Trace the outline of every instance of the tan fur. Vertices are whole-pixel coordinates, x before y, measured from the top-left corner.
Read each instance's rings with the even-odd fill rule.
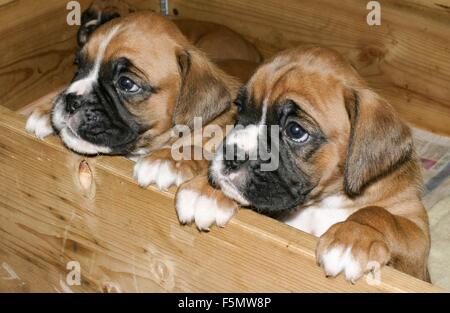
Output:
[[[84,48],[90,60],[94,60],[102,39],[115,25],[120,25],[118,33],[109,44],[105,53],[104,62],[119,57],[128,57],[148,82],[158,90],[146,102],[127,104],[127,108],[136,118],[138,122],[151,126],[148,132],[142,135],[138,147],[156,149],[169,144],[170,131],[175,124],[180,124],[192,126],[193,117],[202,117],[204,124],[212,123],[217,124],[214,120],[230,110],[233,98],[239,85],[237,81],[223,72],[200,51],[189,42],[172,22],[156,14],[149,12],[138,12],[130,16],[114,20],[98,29]],[[185,65],[186,69],[180,68],[180,62]],[[139,38],[148,38],[148,40],[138,39]]]
[[[213,123],[225,131],[226,126],[234,123],[236,110],[232,103],[240,83],[236,79],[228,75],[211,61],[182,34],[175,24],[168,19],[149,11],[141,11],[119,18],[114,19],[98,28],[79,52],[86,57],[91,64],[100,55],[102,64],[124,57],[130,59],[133,65],[127,74],[137,81],[144,81],[146,85],[151,85],[155,91],[147,98],[129,100],[133,102],[123,103],[140,125],[146,125],[148,130],[139,135],[135,148],[136,154],[141,156],[143,151],[152,155],[146,157],[142,157],[140,161],[153,163],[164,162],[172,172],[178,174],[182,181],[188,181],[198,174],[206,175],[208,162],[204,159],[189,161],[177,161],[172,158],[171,147],[174,142],[183,141],[191,151],[200,149],[202,153],[212,154],[222,138],[202,138],[199,142],[200,146],[193,146],[197,143],[190,135],[180,138],[173,135],[173,127],[182,124],[192,127],[194,117],[203,117],[203,127]],[[100,46],[114,29],[114,34],[106,47],[104,54],[99,54]],[[42,107],[42,115],[50,115],[49,107]],[[183,186],[189,186],[188,182]],[[204,185],[208,185],[207,180]]]
[[[374,92],[369,89],[351,65],[333,51],[321,48],[293,49],[280,54],[259,70],[250,81],[250,87],[256,99],[270,97],[269,103],[275,103],[274,99],[289,98],[301,104],[302,109],[308,111],[318,122],[329,141],[321,150],[312,165],[312,172],[321,177],[319,184],[312,192],[313,197],[308,205],[313,205],[325,197],[334,194],[345,195],[346,199],[343,205],[349,212],[353,212],[345,222],[334,225],[321,237],[317,250],[318,255],[324,252],[329,245],[346,244],[359,245],[355,257],[361,260],[373,253],[377,254],[381,264],[389,263],[396,268],[424,280],[429,280],[426,265],[429,248],[429,232],[426,212],[420,200],[421,186],[420,168],[413,150],[412,138],[409,128],[397,115],[392,106]]]
[[[420,199],[421,189],[421,177],[419,164],[413,149],[410,129],[397,115],[392,106],[370,89],[351,65],[333,50],[315,47],[293,49],[280,53],[260,67],[247,84],[247,90],[255,105],[272,104],[291,99],[316,120],[328,141],[317,151],[313,160],[306,162],[298,159],[297,165],[313,179],[317,186],[311,191],[309,200],[299,208],[320,207],[321,200],[334,195],[343,197],[340,207],[348,212],[349,216],[346,221],[334,225],[320,237],[316,252],[318,260],[330,249],[338,245],[353,247],[352,254],[362,269],[366,269],[368,259],[378,261],[380,265],[389,264],[402,271],[424,280],[428,280],[427,261],[430,243],[427,214]]]
[[[181,18],[169,17],[186,38],[199,49],[205,53],[207,57],[215,62],[222,69],[227,73],[237,78],[242,82],[246,82],[261,61],[262,57],[256,47],[242,36],[224,25],[208,22]],[[110,13],[116,13],[123,17],[137,11],[134,7],[121,0],[94,0],[88,9],[95,12]]]
[[[172,136],[172,128],[176,125],[186,125],[192,128],[194,117],[202,117],[204,126],[211,124],[218,125],[225,131],[225,126],[233,123],[236,113],[232,102],[239,86],[236,80],[221,70],[198,49],[189,42],[171,21],[154,13],[141,11],[125,17],[113,20],[98,29],[83,49],[91,60],[95,59],[100,44],[105,36],[114,28],[118,26],[119,30],[106,49],[103,62],[107,62],[115,58],[126,57],[132,61],[140,78],[152,85],[157,90],[145,101],[124,104],[139,123],[149,125],[149,130],[140,136],[137,148],[143,148],[150,152],[149,156],[142,157],[140,161],[152,163],[159,162],[169,163],[169,168],[180,175],[183,181],[189,181],[182,186],[187,187],[191,186],[191,179],[198,174],[206,175],[208,164],[207,160],[177,161],[172,158],[171,147],[174,142],[184,141],[191,145],[191,156],[195,149],[207,149],[210,154],[217,145],[210,145],[209,138],[202,138],[201,147],[194,147],[193,137],[181,138]],[[210,188],[206,180],[201,187],[206,190]],[[198,188],[195,179],[192,183],[192,188]]]
[[[259,65],[259,63],[251,61],[242,60],[234,59],[227,59],[223,60],[215,60],[215,63],[223,70],[230,75],[237,78],[243,82],[247,82],[253,74]]]
[[[197,47],[206,53],[208,57],[214,60],[238,60],[247,61],[255,63],[260,63],[262,59],[261,55],[254,45],[247,41],[242,36],[225,26],[214,23],[187,19],[173,19],[174,23],[178,26],[182,33]]]

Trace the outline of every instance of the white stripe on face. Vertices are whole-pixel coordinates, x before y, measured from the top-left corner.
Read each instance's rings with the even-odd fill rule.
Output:
[[[268,108],[267,100],[265,100],[262,107],[262,111],[261,118],[258,124],[251,124],[242,129],[233,129],[228,135],[226,141],[227,145],[233,146],[235,145],[241,150],[245,152],[249,155],[251,159],[255,160],[257,156],[258,144],[259,136],[264,134],[267,129],[265,125],[267,116],[267,106]]]
[[[236,145],[238,149],[246,153],[248,158],[251,160],[256,160],[258,156],[258,143],[260,134],[266,131],[267,104],[267,100],[265,100],[263,105],[261,118],[258,124],[250,124],[243,128],[233,128],[227,136],[225,145],[227,150],[225,156],[223,153],[223,149],[219,148],[216,152],[215,157],[212,162],[210,169],[211,176],[214,181],[220,185],[221,189],[229,198],[233,199],[242,205],[249,205],[249,202],[235,185],[241,185],[246,179],[247,173],[240,171],[239,173],[223,174],[224,164],[224,160],[234,157],[234,153],[229,154],[228,148],[233,150],[230,152],[234,152],[234,145]]]
[[[239,149],[248,153],[257,150],[258,146],[259,127],[255,125],[249,125],[244,128],[240,129],[235,129],[229,133],[226,140],[227,146],[232,146],[236,145]]]
[[[267,99],[269,98],[266,98],[263,103],[262,112],[262,116],[259,125],[260,130],[261,128],[262,127],[260,126],[265,125],[267,116],[268,101]]]
[[[79,96],[83,95],[91,91],[94,84],[98,81],[98,77],[100,69],[104,56],[107,47],[113,38],[117,33],[121,25],[117,25],[110,31],[106,37],[100,44],[97,55],[95,60],[93,69],[90,72],[87,77],[76,81],[67,89],[66,94],[74,93]]]

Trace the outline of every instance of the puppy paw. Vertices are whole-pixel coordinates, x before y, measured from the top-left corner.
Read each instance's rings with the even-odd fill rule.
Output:
[[[347,281],[354,283],[366,273],[379,271],[381,267],[388,263],[391,256],[390,251],[381,233],[370,227],[351,221],[345,221],[332,226],[319,240],[316,251],[316,258],[318,263],[324,270],[326,275],[334,277],[342,273]]]
[[[209,231],[211,226],[215,224],[220,227],[224,227],[228,221],[232,218],[239,208],[236,203],[228,198],[220,191],[209,186],[206,175],[202,175],[197,177],[181,186],[178,191],[176,197],[176,209],[180,223],[185,224],[195,223],[198,229],[202,231]]]
[[[186,179],[181,172],[177,170],[172,162],[164,160],[151,160],[146,158],[138,161],[134,168],[134,178],[138,183],[141,187],[145,188],[154,183],[160,190],[167,190],[170,186],[175,185],[179,186]]]
[[[197,166],[193,162],[195,161],[176,161],[172,159],[169,153],[166,150],[156,151],[156,152],[149,156],[138,160],[134,168],[134,178],[140,186],[145,188],[152,184],[156,185],[161,190],[167,190],[171,185],[179,186],[186,181],[193,178],[197,171]]]
[[[28,133],[33,134],[38,138],[42,139],[49,135],[50,135],[54,132],[53,128],[51,124],[51,117],[50,113],[39,109],[37,109],[28,117],[25,128]]]

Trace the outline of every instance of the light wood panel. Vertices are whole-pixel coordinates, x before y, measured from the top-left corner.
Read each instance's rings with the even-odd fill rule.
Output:
[[[63,83],[69,82],[73,75],[73,69],[72,65],[76,46],[76,36],[77,26],[67,26],[66,18],[67,12],[66,7],[67,1],[61,0],[48,0],[44,1],[26,0],[12,0],[0,6],[0,18],[2,22],[0,28],[0,104],[14,110],[46,94]],[[82,7],[86,7],[90,0],[81,0]]]
[[[265,56],[269,57],[278,51],[304,43],[310,43],[334,48],[350,59],[364,77],[369,81],[371,85],[391,102],[406,120],[420,127],[442,134],[450,135],[450,4],[448,0],[431,2],[423,0],[405,1],[401,0],[381,1],[381,26],[370,26],[366,24],[367,1],[359,0],[346,0],[342,1],[326,0],[319,1],[313,0],[298,1],[294,0],[279,1],[275,0],[248,1],[236,0],[223,1],[219,0],[170,0],[171,10],[176,10],[179,16],[217,22],[228,26],[245,35],[258,46]],[[152,0],[154,8],[158,7],[160,1]]]
[[[24,119],[6,109],[0,109],[0,291],[45,291],[49,292],[116,291],[130,292],[149,291],[159,292],[166,291],[340,291],[350,292],[403,291],[441,291],[435,287],[389,268],[382,271],[382,283],[377,286],[368,285],[364,279],[352,286],[341,278],[327,279],[316,264],[314,256],[315,238],[278,222],[249,211],[243,211],[224,229],[215,228],[209,233],[200,233],[193,227],[179,225],[173,208],[173,193],[141,189],[131,179],[132,163],[126,159],[102,157],[86,160],[94,179],[92,185],[79,179],[79,165],[83,158],[69,153],[55,136],[45,141],[40,141],[24,132]],[[78,261],[81,266],[82,282],[80,286],[68,286],[65,279],[67,274],[66,265],[70,261]]]

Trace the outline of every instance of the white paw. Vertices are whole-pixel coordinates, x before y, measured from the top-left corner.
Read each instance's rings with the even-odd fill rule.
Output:
[[[213,224],[222,227],[232,218],[236,211],[234,207],[219,206],[217,200],[214,198],[204,196],[194,191],[186,189],[183,189],[178,192],[176,200],[176,208],[179,220],[183,224],[188,224],[194,222],[199,230],[208,231]]]
[[[158,160],[152,162],[146,159],[140,159],[134,167],[134,178],[138,183],[142,187],[147,187],[151,184],[155,184],[160,190],[167,190],[170,186],[174,185],[178,186],[184,182],[183,176],[178,170],[173,167],[172,163],[168,161]]]
[[[362,270],[358,262],[354,258],[351,251],[351,247],[346,247],[339,245],[328,250],[321,256],[319,261],[323,267],[326,274],[325,275],[335,277],[343,271],[346,279],[353,282],[362,276]]]
[[[381,266],[379,262],[372,260],[368,261],[366,266],[364,267],[362,262],[358,261],[354,256],[352,252],[352,247],[346,247],[342,245],[337,245],[328,250],[320,256],[319,262],[324,269],[326,275],[334,277],[338,275],[342,272],[344,275],[346,280],[354,283],[364,275],[365,273],[379,271]]]
[[[25,127],[27,132],[35,135],[37,138],[42,139],[47,136],[54,132],[50,119],[50,114],[45,114],[38,110],[36,110],[30,115],[28,119]]]

